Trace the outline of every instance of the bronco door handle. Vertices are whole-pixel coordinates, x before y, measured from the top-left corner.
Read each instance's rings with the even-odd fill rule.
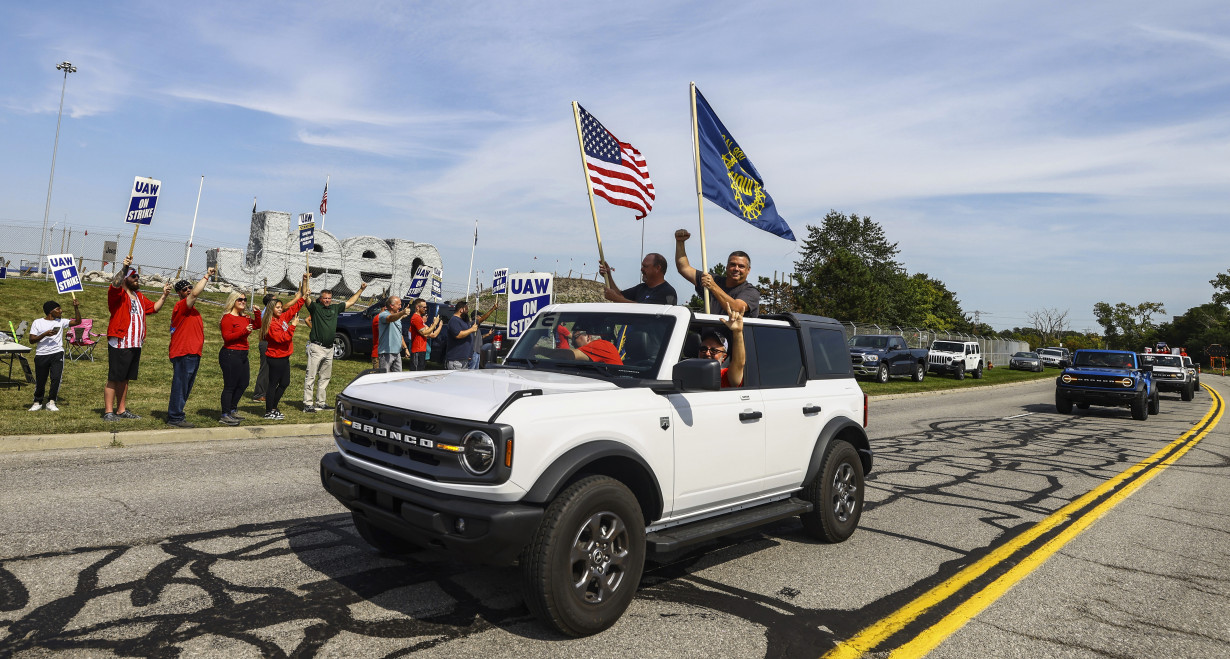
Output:
[[[747,421],[754,420],[762,418],[763,413],[759,411],[755,411],[751,412],[743,412],[739,414],[739,419],[742,421]]]
[[[823,410],[820,406],[811,406],[804,406],[801,411],[806,415],[817,414]]]

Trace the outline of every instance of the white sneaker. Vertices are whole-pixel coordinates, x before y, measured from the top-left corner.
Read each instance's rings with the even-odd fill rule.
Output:
[[[46,403],[45,407],[48,411],[55,412],[60,411],[56,405],[54,399]]]
[[[42,408],[42,404],[37,402],[35,402],[29,409],[28,411],[38,411]]]

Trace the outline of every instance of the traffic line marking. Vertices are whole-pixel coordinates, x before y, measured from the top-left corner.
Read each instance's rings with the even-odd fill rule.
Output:
[[[840,641],[822,659],[843,659],[859,657],[875,648],[918,618],[1047,533],[1068,522],[1072,523],[1041,546],[1018,560],[1015,565],[983,589],[959,604],[946,616],[895,649],[887,656],[897,659],[923,656],[997,599],[1090,525],[1188,451],[1216,427],[1224,412],[1224,400],[1211,387],[1202,384],[1212,399],[1212,405],[1200,421],[1162,449],[1060,509],[1053,514],[891,614],[874,623],[846,641]],[[1080,515],[1073,515],[1105,496],[1106,500]]]
[[[1003,420],[1006,420],[1018,418],[1031,415],[1035,413],[1024,413],[1022,414],[1014,415],[1012,416],[1004,417]]]

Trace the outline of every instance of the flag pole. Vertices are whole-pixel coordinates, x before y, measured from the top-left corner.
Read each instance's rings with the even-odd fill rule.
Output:
[[[194,235],[197,218],[199,210],[199,204],[203,190],[204,175],[202,175],[198,193],[198,197],[194,211],[194,215],[192,225],[190,231],[190,235],[186,251],[184,263],[182,270],[186,270],[188,266]]]
[[[698,280],[707,272],[707,256],[706,239],[703,208],[703,188],[700,161],[698,124],[696,104],[696,83],[690,82],[690,96],[695,172],[697,192],[701,247],[702,268],[697,276]],[[710,297],[708,291],[704,291],[705,313],[711,313],[710,306]]]
[[[578,103],[573,101],[572,106],[577,133],[584,177],[586,184],[588,196],[600,260],[601,263],[605,263],[601,238],[597,217],[592,184],[585,158],[584,144],[581,123],[580,123]],[[615,287],[609,271],[605,276],[607,287]]]
[[[468,304],[470,293],[470,287],[472,282],[474,255],[475,257],[478,220],[476,219],[475,224],[474,241],[473,239],[471,259],[467,279],[466,298]],[[471,318],[475,318],[475,316],[472,309],[471,312]]]
[[[321,227],[320,227],[323,231],[323,223],[324,217],[326,213],[323,210],[321,213],[321,222],[320,220]],[[325,190],[326,194],[329,184],[330,175],[327,174],[326,179],[326,183]]]

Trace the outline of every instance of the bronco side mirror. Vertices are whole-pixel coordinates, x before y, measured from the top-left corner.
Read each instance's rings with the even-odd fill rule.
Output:
[[[686,359],[677,363],[672,369],[672,378],[675,388],[681,391],[718,391],[721,386],[721,364],[717,360],[696,358],[694,359]]]

